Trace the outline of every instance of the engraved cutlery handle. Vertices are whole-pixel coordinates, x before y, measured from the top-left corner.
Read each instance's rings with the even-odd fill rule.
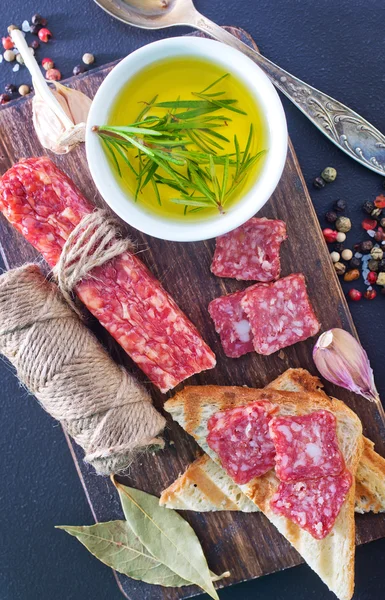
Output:
[[[366,120],[348,107],[324,93],[307,84],[278,66],[219,26],[194,10],[193,19],[189,24],[218,40],[236,48],[242,52],[261,67],[275,86],[291,100],[300,111],[304,113],[317,128],[342,150],[360,163],[379,174],[385,175],[385,136]]]

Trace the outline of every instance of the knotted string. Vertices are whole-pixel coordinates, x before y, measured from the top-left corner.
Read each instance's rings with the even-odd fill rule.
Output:
[[[94,336],[65,302],[54,284],[46,281],[37,265],[26,265],[0,275],[0,350],[16,368],[19,379],[38,400],[45,410],[58,420],[85,452],[85,460],[93,465],[99,474],[111,474],[124,470],[132,461],[134,455],[139,448],[155,444],[163,444],[156,436],[164,429],[165,420],[153,407],[150,396],[126,370],[116,364],[106,352]]]

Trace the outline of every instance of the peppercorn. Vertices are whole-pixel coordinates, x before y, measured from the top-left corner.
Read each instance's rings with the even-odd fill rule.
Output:
[[[383,259],[379,261],[379,271],[381,272],[385,272],[385,259]]]
[[[30,27],[30,32],[34,35],[38,35],[40,30],[42,29],[42,25],[32,24]]]
[[[382,214],[382,209],[378,208],[374,208],[372,212],[371,213],[371,217],[374,219],[379,220]]]
[[[22,84],[18,89],[19,94],[22,96],[28,95],[30,93],[30,89],[28,85]]]
[[[337,176],[337,172],[335,168],[331,167],[327,167],[322,171],[321,176],[325,182],[329,183],[333,182],[336,178]]]
[[[86,67],[85,69],[84,65],[78,64],[80,65],[76,65],[73,69],[73,75],[76,76],[85,72],[86,72]]]
[[[385,195],[381,194],[382,195],[377,196],[375,200],[374,199],[374,204],[376,208],[380,208],[381,209],[385,208]]]
[[[358,301],[361,300],[362,296],[362,294],[359,290],[355,289],[351,289],[348,293],[349,298],[354,301]]]
[[[344,276],[344,280],[348,282],[351,281],[357,280],[359,278],[360,274],[359,270],[357,269],[353,269],[348,271],[347,271]]]
[[[374,259],[378,261],[383,259],[384,252],[383,251],[380,247],[373,247],[370,253],[373,259]]]
[[[59,70],[54,68],[50,68],[46,73],[46,79],[54,81],[60,81],[61,77],[61,74]]]
[[[47,28],[43,27],[43,28],[39,30],[38,35],[39,39],[43,42],[46,43],[51,39],[52,35],[52,33]]]
[[[14,48],[14,44],[11,38],[12,37],[7,36],[2,38],[2,44],[4,49],[7,50]]]
[[[385,274],[384,272],[380,272],[378,275],[376,283],[381,286],[385,286]]]
[[[321,189],[324,188],[326,184],[323,178],[321,177],[316,177],[313,181],[313,187],[317,189]]]
[[[365,212],[369,214],[371,214],[375,207],[374,204],[374,202],[368,200],[368,201],[365,202],[362,207]]]
[[[377,280],[378,276],[376,272],[372,271],[368,273],[367,280],[370,285],[371,285],[375,284]]]
[[[366,240],[362,242],[361,242],[359,246],[359,251],[364,254],[366,254],[370,253],[373,247],[373,242],[370,240]]]
[[[339,262],[335,262],[334,265],[335,270],[338,276],[340,276],[344,275],[346,271],[346,267],[343,263]]]
[[[19,64],[24,65],[24,59],[23,59],[21,54],[19,52],[16,56],[16,60]]]
[[[8,94],[14,94],[17,90],[17,89],[16,85],[12,84],[13,83],[9,83],[5,85],[5,92]]]
[[[380,223],[379,223],[381,227],[385,228],[385,218],[381,218]]]
[[[345,233],[351,230],[351,222],[349,218],[347,217],[343,217],[343,216],[338,218],[335,224],[337,230],[341,232]]]
[[[330,211],[326,213],[325,216],[326,221],[330,223],[334,223],[337,219],[338,217],[337,213],[333,211]]]
[[[42,61],[42,65],[44,69],[44,70],[48,71],[50,69],[54,68],[54,61],[50,58],[44,58]]]
[[[361,224],[362,228],[366,230],[367,231],[375,229],[375,228],[377,224],[376,220],[367,218],[363,220]]]
[[[13,24],[12,24],[7,27],[7,31],[10,35],[13,30],[17,30],[20,28]]]
[[[343,212],[346,208],[347,204],[346,200],[340,199],[336,201],[334,205],[334,209],[338,212]]]
[[[377,231],[375,231],[374,238],[376,242],[383,242],[385,239],[385,233],[383,228],[382,227],[378,227]]]
[[[32,16],[31,21],[33,25],[40,25],[45,26],[47,23],[47,19],[43,18],[40,14],[37,13]]]
[[[335,251],[341,253],[344,249],[344,247],[342,243],[337,243],[339,242],[335,243],[334,247]]]
[[[2,94],[0,94],[0,105],[3,105],[7,103],[11,100],[11,98],[8,94],[4,93]]]
[[[323,231],[323,234],[326,242],[328,243],[332,243],[336,241],[337,233],[336,231],[329,228],[325,228]]]
[[[95,60],[95,58],[93,54],[91,53],[85,53],[82,58],[82,61],[87,65],[88,65],[92,64]]]
[[[346,234],[343,232],[339,232],[338,231],[336,240],[341,243],[345,241],[346,239]]]
[[[368,261],[368,267],[370,271],[377,272],[379,264],[377,260],[372,259]]]
[[[3,53],[3,57],[6,62],[13,62],[15,59],[15,55],[13,51],[11,50],[7,50]]]
[[[349,249],[345,249],[342,253],[342,259],[346,261],[350,261],[352,259],[353,255],[352,251]]]
[[[339,262],[340,258],[340,254],[338,252],[334,251],[330,253],[330,257],[331,257],[333,263],[335,263]]]
[[[359,258],[353,257],[352,258],[349,262],[349,267],[352,269],[356,269],[360,267],[361,265],[361,261]]]
[[[365,299],[369,300],[373,300],[377,295],[377,292],[373,289],[367,289],[367,290],[364,294]]]

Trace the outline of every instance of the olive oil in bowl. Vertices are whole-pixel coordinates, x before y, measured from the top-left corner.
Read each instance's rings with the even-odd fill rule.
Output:
[[[267,151],[267,129],[262,112],[255,98],[239,79],[216,64],[196,58],[178,57],[155,62],[138,73],[121,89],[110,111],[107,125],[93,127],[102,140],[110,165],[127,197],[127,202],[134,202],[144,210],[170,220],[208,220],[227,213],[254,184],[263,166]]]

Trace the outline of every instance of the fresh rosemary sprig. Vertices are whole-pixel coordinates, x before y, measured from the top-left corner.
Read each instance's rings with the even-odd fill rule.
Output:
[[[244,115],[248,114],[239,108],[237,99],[223,97],[225,91],[210,91],[230,74],[225,74],[202,91],[191,94],[198,99],[157,102],[158,96],[154,96],[150,102],[146,103],[135,122],[126,126],[102,126],[93,128],[101,138],[121,178],[122,176],[119,158],[127,165],[136,178],[135,201],[147,185],[151,184],[158,203],[161,206],[161,194],[158,187],[164,184],[179,193],[169,201],[185,206],[184,213],[216,207],[222,213],[228,201],[243,182],[252,167],[265,151],[261,151],[252,156],[250,151],[255,133],[251,124],[245,149],[241,149],[236,134],[233,139],[234,151],[229,154],[224,152],[223,142],[228,144],[230,140],[219,129],[224,130],[231,119],[228,113],[234,112]],[[149,114],[151,110],[166,111],[164,115]],[[215,114],[221,109],[223,114]]]

